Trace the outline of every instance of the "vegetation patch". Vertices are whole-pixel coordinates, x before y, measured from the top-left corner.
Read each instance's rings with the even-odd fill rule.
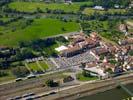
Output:
[[[69,32],[78,31],[79,29],[79,24],[75,22],[66,22],[54,19],[34,19],[34,21],[32,22],[25,20],[27,19],[24,19],[20,20],[16,22],[11,23],[5,26],[6,27],[1,26],[3,27],[0,26],[0,33],[4,33],[1,35],[0,36],[0,45],[5,45],[14,46],[19,45],[17,44],[21,41],[30,41],[36,39],[43,38],[51,36],[65,33]],[[63,30],[64,29],[66,30]]]
[[[39,63],[43,69],[44,68],[46,71],[49,67],[48,64],[45,63],[47,62],[41,61]]]
[[[95,20],[83,22],[81,24],[83,28],[83,30],[87,33],[91,33],[89,32],[95,31],[99,33],[100,35],[108,40],[115,42],[118,42],[119,39],[123,39],[124,37],[124,33],[119,32],[118,27],[121,22],[122,21],[115,19],[117,20],[113,20],[103,21]]]
[[[32,62],[34,63],[29,63],[28,66],[31,70],[31,71],[35,72],[40,71],[42,71],[39,67],[36,62]]]
[[[78,73],[76,76],[79,81],[89,81],[98,79],[99,78],[95,76],[91,76],[89,72],[85,71],[81,72],[83,73]]]
[[[33,12],[37,11],[38,8],[42,10],[43,11],[47,11],[48,9],[53,10],[62,10],[66,12],[76,12],[80,10],[80,6],[85,5],[92,6],[93,4],[93,2],[78,2],[68,5],[70,4],[58,3],[50,3],[50,4],[39,2],[13,2],[9,4],[9,7],[12,9],[14,9],[18,11],[20,11],[24,12],[22,11],[27,12]]]
[[[85,8],[83,12],[83,14],[92,15],[97,13],[100,14],[107,14],[105,13],[109,14],[113,14],[111,15],[116,14],[126,14],[126,10],[124,9],[115,9],[101,10],[96,10],[92,8]]]

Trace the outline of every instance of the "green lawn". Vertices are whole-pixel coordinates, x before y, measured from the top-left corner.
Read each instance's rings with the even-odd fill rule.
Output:
[[[36,63],[36,62],[32,63],[29,63],[28,65],[31,70],[36,72],[37,71],[42,71],[38,66]]]
[[[62,3],[53,3],[47,4],[43,2],[13,2],[9,4],[9,7],[12,9],[16,9],[18,11],[32,12],[36,11],[37,8],[39,8],[44,11],[48,8],[49,9],[54,10],[59,9],[60,10],[64,10],[66,12],[73,12],[71,11],[75,12],[79,11],[81,5],[85,5],[83,4],[89,5],[93,5],[93,3],[91,2],[77,2],[70,5]]]
[[[81,74],[83,73],[80,73],[76,75],[77,79],[80,81],[89,81],[98,79],[98,77],[86,77]]]
[[[1,26],[3,27],[0,26],[0,33],[3,33],[1,34],[3,35],[0,34],[0,45],[4,45],[15,46],[17,45],[19,41],[28,41],[36,39],[43,38],[50,36],[66,33],[68,32],[79,31],[80,27],[79,29],[79,24],[75,22],[65,22],[55,19],[34,19],[34,22],[30,25],[26,26],[26,22],[25,19],[21,19],[23,20],[20,20],[16,22],[14,22],[10,24],[5,27]],[[65,30],[62,29],[64,28]]]
[[[43,61],[39,61],[39,63],[43,69],[44,68],[46,70],[50,67]]]
[[[92,15],[95,13],[103,14],[107,13],[112,14],[119,13],[123,14],[127,12],[126,11],[125,9],[110,9],[106,11],[102,10],[104,11],[100,10],[95,10],[91,8],[85,8],[83,12],[83,14]]]

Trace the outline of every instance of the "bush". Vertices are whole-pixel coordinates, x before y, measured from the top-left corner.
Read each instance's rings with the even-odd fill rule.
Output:
[[[59,83],[53,81],[53,80],[50,79],[46,81],[45,84],[50,87],[54,87],[59,86]]]

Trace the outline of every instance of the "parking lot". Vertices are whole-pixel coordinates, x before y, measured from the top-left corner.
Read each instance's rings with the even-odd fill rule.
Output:
[[[60,66],[61,67],[70,67],[74,66],[79,65],[82,63],[95,61],[96,60],[94,56],[90,54],[90,51],[89,50],[85,52],[81,54],[80,54],[70,57],[59,57],[53,58],[54,62],[53,65],[56,61],[56,65]],[[52,61],[51,62],[52,64]]]

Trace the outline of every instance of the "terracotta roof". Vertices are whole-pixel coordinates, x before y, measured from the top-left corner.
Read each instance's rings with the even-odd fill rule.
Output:
[[[103,54],[108,52],[108,50],[102,47],[98,48],[96,48],[92,50],[93,53],[97,55]]]
[[[133,38],[129,38],[125,40],[120,41],[122,42],[121,43],[122,45],[133,44]]]
[[[74,46],[62,51],[63,52],[68,52],[66,53],[74,52],[80,50],[80,48],[77,44],[76,46]]]
[[[102,66],[103,67],[110,68],[114,68],[116,67],[112,64],[108,63],[102,63],[101,67]]]
[[[90,63],[88,63],[86,64],[86,68],[96,67],[98,65],[94,62]]]

